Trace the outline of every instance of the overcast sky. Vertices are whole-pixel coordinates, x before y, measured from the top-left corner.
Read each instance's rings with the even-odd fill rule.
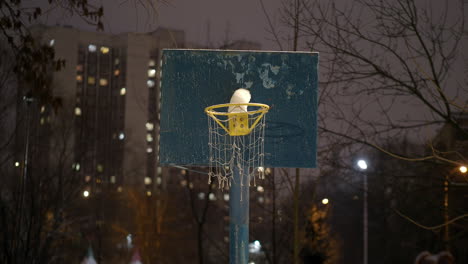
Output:
[[[209,37],[213,46],[220,46],[228,35],[229,40],[235,40],[244,39],[261,43],[264,49],[278,49],[272,41],[268,41],[269,35],[266,30],[268,24],[258,0],[169,0],[169,3],[158,5],[158,14],[148,11],[139,3],[152,0],[102,0],[105,15],[104,20],[105,32],[114,34],[126,32],[149,32],[160,26],[185,30],[188,41],[200,44],[207,44],[209,27]],[[86,24],[77,17],[70,18],[70,14],[63,12],[50,12],[43,22],[50,25],[72,25],[78,28],[88,30],[95,30],[92,26]],[[272,17],[274,17],[281,5],[281,0],[264,0],[265,5]]]

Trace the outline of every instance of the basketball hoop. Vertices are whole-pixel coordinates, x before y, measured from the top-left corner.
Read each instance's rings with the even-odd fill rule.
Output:
[[[228,189],[231,185],[231,181],[233,178],[233,169],[238,167],[241,178],[241,187],[248,183],[249,187],[252,178],[256,186],[255,178],[264,179],[264,147],[265,115],[269,109],[268,105],[256,103],[244,103],[242,104],[224,104],[214,105],[206,108],[205,111],[208,116],[209,140],[209,149],[210,147],[209,162],[210,169],[209,176],[210,185],[213,177],[217,178],[219,187]]]

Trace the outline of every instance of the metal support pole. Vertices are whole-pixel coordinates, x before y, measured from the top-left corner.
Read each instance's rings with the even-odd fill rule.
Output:
[[[230,204],[230,249],[229,254],[230,264],[247,264],[249,257],[248,244],[249,246],[249,187],[248,168],[240,168],[234,167],[234,177],[230,189],[229,206]],[[241,175],[240,171],[245,172]]]
[[[363,200],[363,211],[364,209],[363,216],[363,263],[366,264],[368,263],[368,203],[367,205],[368,199],[368,193],[367,178],[367,174],[365,171],[363,174],[363,185],[364,189]]]

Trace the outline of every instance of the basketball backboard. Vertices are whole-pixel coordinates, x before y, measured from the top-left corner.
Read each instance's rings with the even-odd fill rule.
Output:
[[[209,162],[208,131],[207,117],[204,111],[207,106],[228,103],[234,91],[239,88],[249,89],[252,96],[251,102],[270,105],[270,109],[266,117],[265,142],[265,167],[287,167],[312,168],[316,166],[316,160],[318,65],[318,53],[304,52],[273,52],[253,51],[165,49],[162,54],[160,144],[160,165],[174,165],[207,166]]]

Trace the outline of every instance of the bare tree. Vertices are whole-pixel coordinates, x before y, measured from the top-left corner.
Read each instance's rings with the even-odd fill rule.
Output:
[[[285,7],[282,12],[283,22],[288,28],[295,29],[299,22],[299,35],[304,48],[320,52],[321,86],[320,106],[321,124],[319,129],[329,135],[336,135],[349,141],[367,144],[384,151],[379,145],[379,139],[391,135],[414,135],[419,132],[423,133],[437,125],[447,124],[466,137],[468,133],[458,118],[457,113],[466,113],[466,84],[461,79],[463,75],[459,70],[460,62],[466,66],[466,60],[460,59],[466,39],[462,36],[465,32],[464,3],[460,1],[441,1],[423,4],[413,0],[401,0],[389,2],[373,0],[360,0],[344,3],[336,1],[302,1],[298,4],[301,11],[298,15]],[[434,159],[460,164],[467,160],[449,158],[445,150],[438,149],[432,144],[431,139],[426,138],[426,143],[432,147],[432,154],[413,158],[387,152],[395,157],[416,160]]]

